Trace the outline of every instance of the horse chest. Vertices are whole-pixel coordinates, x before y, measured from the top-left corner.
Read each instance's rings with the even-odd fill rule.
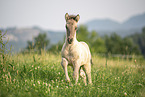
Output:
[[[70,64],[71,64],[79,58],[79,52],[75,49],[68,48],[64,49],[63,53],[63,57],[67,59]]]

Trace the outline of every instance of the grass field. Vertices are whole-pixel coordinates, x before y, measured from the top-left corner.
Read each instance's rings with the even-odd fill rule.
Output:
[[[130,59],[123,59],[119,58],[113,59],[108,59],[106,65],[106,58],[100,57],[93,55],[92,75],[92,80],[93,84],[91,85],[85,86],[83,82],[80,77],[77,85],[76,85],[69,86],[69,84],[65,82],[65,76],[62,68],[60,64],[61,60],[61,57],[59,53],[58,54],[46,53],[42,53],[41,55],[37,54],[33,54],[29,53],[31,54],[24,54],[26,55],[21,54],[13,55],[14,56],[5,55],[5,59],[0,56],[0,96],[3,97],[35,97],[39,96],[44,97],[58,97],[62,96],[71,97],[105,97],[122,97],[126,96],[131,97],[144,97],[145,95],[145,62],[144,60],[134,59],[128,60]],[[69,75],[72,81],[72,73],[73,73],[70,67],[68,67]]]

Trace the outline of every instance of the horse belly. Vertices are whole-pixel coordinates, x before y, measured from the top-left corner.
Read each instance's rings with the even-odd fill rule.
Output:
[[[82,63],[80,64],[88,64],[90,62],[91,58],[90,50],[89,49],[88,45],[84,42],[80,42],[82,45]]]

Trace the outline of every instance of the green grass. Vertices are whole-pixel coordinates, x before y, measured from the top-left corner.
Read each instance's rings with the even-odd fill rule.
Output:
[[[62,68],[60,64],[61,60],[61,58],[60,54],[52,54],[44,53],[40,55],[36,54],[27,54],[23,55],[21,54],[10,56],[7,55],[5,59],[3,59],[1,55],[0,58],[0,96],[3,97],[35,97],[39,96],[46,97],[57,97],[61,96],[74,97],[81,97],[79,96],[86,97],[111,97],[109,96],[116,97],[122,97],[126,96],[131,97],[135,97],[145,96],[145,61],[137,59],[135,63],[135,59],[130,60],[118,59],[108,59],[106,67],[106,60],[105,58],[101,58],[95,55],[93,55],[92,75],[92,80],[93,84],[91,85],[85,86],[81,78],[79,78],[79,81],[77,85],[75,85],[69,86],[69,84],[65,82],[65,76]],[[70,67],[68,67],[69,75],[72,81],[72,73],[73,73]]]

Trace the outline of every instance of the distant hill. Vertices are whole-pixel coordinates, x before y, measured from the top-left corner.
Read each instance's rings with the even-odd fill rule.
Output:
[[[121,36],[124,37],[128,35],[130,35],[137,32],[141,32],[141,30],[145,25],[145,13],[143,14],[137,15],[130,18],[124,22],[122,23],[117,22],[110,19],[100,19],[102,20],[96,19],[92,20],[84,24],[88,25],[87,26],[89,30],[90,31],[94,30],[98,32],[100,36],[101,35],[107,34],[108,35],[109,35],[114,32],[115,32]]]
[[[115,29],[119,27],[121,24],[117,22],[110,19],[94,19],[96,20],[92,20],[86,23],[87,27],[88,25],[88,30],[96,30],[101,31],[99,30],[105,31],[110,30],[108,31],[113,31],[114,29],[115,27]]]
[[[124,28],[129,29],[140,29],[144,27],[145,25],[145,13],[143,14],[137,15],[130,18],[126,21],[124,22],[123,23],[121,28],[124,29],[122,28],[126,29]]]
[[[119,35],[123,37],[133,34],[137,32],[140,33],[142,29],[145,25],[145,13],[143,14],[137,15],[130,18],[124,22],[122,23],[117,22],[110,19],[95,19],[87,22],[87,23],[84,24],[87,25],[89,31],[95,30],[98,34],[102,36],[107,34],[108,35],[109,35],[114,32],[115,32]],[[13,46],[12,51],[16,52],[20,50],[21,49],[26,47],[27,43],[28,40],[32,40],[35,37],[40,33],[46,33],[48,38],[50,39],[50,44],[55,44],[60,41],[63,41],[65,33],[60,31],[56,32],[57,31],[44,30],[36,26],[35,27],[29,28],[10,28],[4,29],[0,28],[0,30],[4,33],[6,31],[7,31],[7,35],[5,39],[4,40],[10,39],[9,40],[7,47],[8,49],[12,44]]]
[[[26,47],[27,45],[27,41],[29,40],[33,41],[31,40],[38,35],[40,33],[46,33],[48,38],[50,41],[50,45],[58,43],[59,41],[63,41],[63,40],[65,33],[63,32],[47,31],[44,30],[38,27],[35,27],[31,28],[21,28],[19,29],[15,28],[1,29],[2,31],[2,33],[7,32],[6,36],[7,37],[3,39],[4,41],[9,40],[8,45],[7,43],[7,48],[10,48],[11,44],[12,46],[12,51],[17,52]]]

